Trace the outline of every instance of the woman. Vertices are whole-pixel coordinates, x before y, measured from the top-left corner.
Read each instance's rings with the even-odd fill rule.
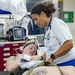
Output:
[[[66,65],[71,65],[75,66],[75,64],[72,63],[75,63],[75,50],[73,46],[73,39],[70,31],[67,24],[63,21],[60,19],[53,17],[53,14],[56,10],[54,6],[54,4],[49,2],[50,3],[42,4],[38,4],[33,7],[31,11],[31,16],[35,23],[36,24],[41,28],[45,28],[46,26],[46,31],[44,37],[44,42],[45,46],[47,49],[46,53],[43,57],[44,59],[45,57],[47,61],[50,62],[55,62],[56,64],[65,66]]]

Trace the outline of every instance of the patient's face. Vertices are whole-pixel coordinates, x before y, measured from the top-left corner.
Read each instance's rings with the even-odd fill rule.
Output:
[[[28,45],[28,46],[24,48],[23,53],[23,54],[27,54],[31,56],[36,55],[37,49],[36,45],[35,44],[32,44]]]

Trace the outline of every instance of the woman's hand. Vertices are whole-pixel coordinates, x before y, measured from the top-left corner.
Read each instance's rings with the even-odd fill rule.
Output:
[[[35,60],[40,60],[41,56],[37,55],[35,56],[31,56],[30,61],[35,61],[33,60],[37,61]]]

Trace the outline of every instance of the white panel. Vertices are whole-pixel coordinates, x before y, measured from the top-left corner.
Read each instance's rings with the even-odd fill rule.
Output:
[[[9,58],[5,58],[3,60],[5,61]]]
[[[6,66],[5,62],[4,65],[5,66]]]
[[[74,13],[74,23],[67,23],[67,24],[69,27],[73,37],[74,41],[75,44],[75,0],[64,0],[64,1],[63,5],[64,3],[63,7],[64,5],[63,10],[66,11],[73,11]]]
[[[18,44],[13,44],[13,46],[18,46]]]
[[[6,71],[6,69],[3,70]]]
[[[7,51],[11,49],[8,47],[3,49],[5,51]]]
[[[53,0],[51,1],[55,4],[56,12],[54,14],[55,17],[58,17],[58,0]]]
[[[4,56],[9,56],[11,54],[9,53],[4,53]]]

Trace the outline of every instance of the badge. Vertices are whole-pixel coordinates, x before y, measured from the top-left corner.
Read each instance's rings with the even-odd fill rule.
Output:
[[[48,33],[47,36],[47,40],[51,39],[50,38],[50,33]]]

